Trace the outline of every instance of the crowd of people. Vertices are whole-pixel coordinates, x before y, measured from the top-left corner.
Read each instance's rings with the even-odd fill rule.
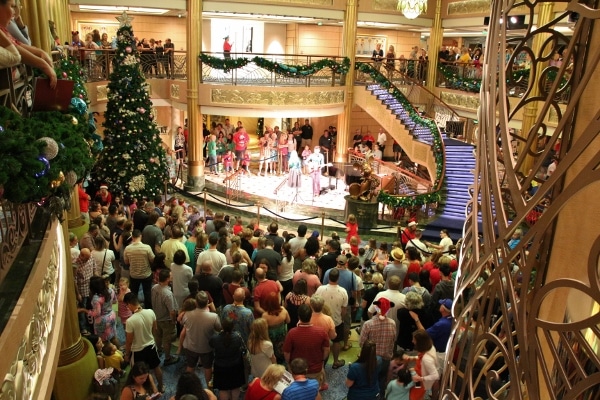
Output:
[[[222,213],[199,209],[174,197],[164,205],[161,198],[125,205],[104,186],[94,195],[89,214],[90,227],[80,240],[71,235],[71,249],[82,333],[96,343],[100,368],[110,366],[120,374],[128,363],[133,365],[121,393],[122,399],[165,392],[162,368],[184,360],[185,370],[179,381],[199,380],[195,371],[200,367],[207,386],[197,386],[197,395],[206,398],[237,399],[244,390],[246,400],[269,398],[277,399],[320,398],[319,392],[330,389],[325,367],[329,359],[334,370],[346,365],[341,353],[349,350],[352,326],[359,332],[360,355],[347,371],[348,399],[373,399],[386,394],[393,400],[408,390],[420,399],[436,388],[450,333],[454,278],[458,264],[455,247],[444,229],[439,244],[423,241],[415,220],[410,223],[391,244],[370,239],[362,245],[355,216],[348,217],[345,238],[335,234],[322,245],[318,231],[310,232],[305,225],[298,225],[295,232],[281,232],[275,221],[262,230],[255,219],[245,225],[241,217],[231,218]],[[116,339],[117,324],[122,324],[127,335],[124,346]],[[175,400],[186,394],[178,391]]]

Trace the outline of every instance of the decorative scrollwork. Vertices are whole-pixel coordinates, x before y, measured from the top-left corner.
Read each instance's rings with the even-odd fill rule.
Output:
[[[567,9],[582,11],[569,39],[555,28],[569,18],[570,11],[554,14],[553,3],[538,1],[515,2],[500,0],[492,2],[491,21],[507,20],[517,6],[527,10],[531,21],[522,37],[508,39],[504,24],[490,23],[486,57],[487,71],[482,78],[482,87],[476,177],[468,210],[454,312],[457,322],[451,338],[442,384],[444,399],[505,398],[520,399],[598,398],[600,383],[600,312],[600,272],[600,240],[596,225],[588,222],[587,210],[580,209],[583,200],[600,189],[600,126],[598,105],[582,104],[582,96],[591,96],[585,90],[592,82],[597,89],[597,66],[600,59],[600,47],[591,29],[600,17],[599,9],[572,1]],[[580,240],[573,259],[568,258],[573,252],[563,244],[568,235],[565,230],[565,212],[579,220],[574,224],[589,236]],[[512,73],[523,58],[530,70],[517,103],[506,100],[510,90],[524,82]],[[517,114],[523,114],[523,133],[512,132],[508,126]],[[554,156],[559,160],[555,172],[549,172],[545,167]],[[536,222],[519,237],[532,213],[536,213]],[[562,63],[549,64],[553,54],[562,51]],[[514,155],[511,143],[516,139],[523,150]],[[553,132],[545,123],[551,119],[557,122]],[[498,55],[513,47],[507,59]],[[540,26],[533,28],[534,13]],[[558,106],[566,100],[566,107]]]

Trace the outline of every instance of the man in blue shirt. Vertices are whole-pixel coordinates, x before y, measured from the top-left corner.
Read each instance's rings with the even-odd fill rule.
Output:
[[[295,380],[282,392],[281,400],[321,400],[321,396],[319,392],[319,382],[315,379],[310,379],[305,376],[308,369],[308,365],[306,360],[302,358],[296,358],[290,362],[290,369]]]

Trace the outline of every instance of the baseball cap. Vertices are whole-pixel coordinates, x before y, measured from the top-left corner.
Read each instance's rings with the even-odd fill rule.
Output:
[[[441,299],[443,300],[439,300],[439,304],[441,305],[449,311],[451,311],[453,303],[454,302],[450,299]]]
[[[336,260],[337,260],[338,265],[345,265],[347,263],[347,259],[346,255],[339,255]]]

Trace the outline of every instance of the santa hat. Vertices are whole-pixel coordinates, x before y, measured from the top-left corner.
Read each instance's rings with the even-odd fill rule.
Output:
[[[383,320],[388,312],[391,308],[395,307],[395,304],[384,297],[382,297],[376,301],[373,302],[374,305],[378,306],[379,314],[379,318]]]
[[[417,224],[416,220],[412,219],[411,219],[408,224],[409,227],[414,226],[418,225]]]
[[[100,187],[100,189],[104,189],[108,190],[108,185],[106,184],[101,184]]]

